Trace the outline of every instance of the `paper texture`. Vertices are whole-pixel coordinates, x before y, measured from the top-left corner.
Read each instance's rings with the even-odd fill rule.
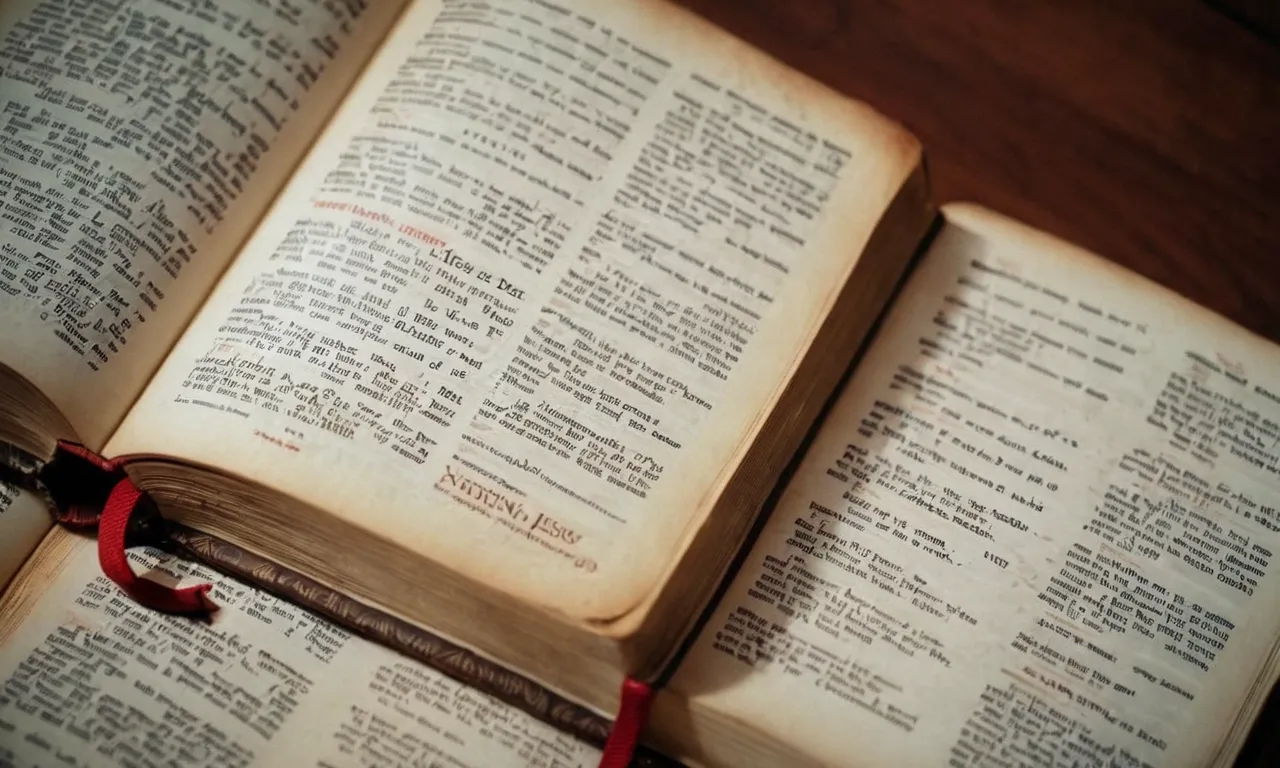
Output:
[[[825,765],[1057,763],[1195,766],[1209,763],[1280,630],[1273,554],[1279,546],[1280,366],[1273,347],[1105,262],[1019,230],[983,225],[975,237],[952,223],[944,229],[828,420],[739,574],[670,687],[692,707],[751,724]]]
[[[22,589],[44,590],[6,598],[0,658],[0,764],[22,766],[57,765],[312,766],[355,768],[359,766],[595,766],[600,753],[508,706],[270,596],[198,566],[145,549],[129,552],[132,567],[155,578],[181,577],[184,582],[213,581],[215,601],[222,607],[211,623],[162,615],[136,605],[98,572],[92,542],[58,530],[42,549],[40,573]]]

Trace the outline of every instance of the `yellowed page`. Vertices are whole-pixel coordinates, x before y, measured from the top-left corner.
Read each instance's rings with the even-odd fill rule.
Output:
[[[7,584],[52,526],[52,518],[45,503],[36,494],[0,480],[0,591]]]
[[[600,752],[507,705],[276,598],[196,565],[148,549],[130,552],[133,568],[186,583],[212,582],[220,609],[212,624],[159,614],[136,605],[100,574],[92,541],[58,530],[37,556],[41,569],[25,573],[21,597],[10,593],[0,606],[0,762],[9,765],[121,765],[143,760],[149,764],[287,766],[326,768],[441,766],[570,768],[595,766]]]
[[[348,3],[309,0],[222,4],[197,0],[85,3],[68,0],[15,0],[0,5],[0,247],[0,360],[43,392],[65,416],[79,439],[98,450],[122,417],[393,21],[400,2]]]
[[[948,223],[888,318],[723,600],[658,704],[653,727],[658,738],[684,733],[670,749],[713,765],[764,764],[736,749],[724,725],[829,766],[1071,764],[1198,766],[1207,764],[1280,631],[1280,582],[1272,562],[1280,532],[1280,358],[1275,347],[1106,262],[982,211],[962,207],[947,211]]]
[[[352,521],[498,588],[583,618],[619,616],[650,589],[695,511],[715,495],[720,478],[776,395],[888,202],[919,158],[914,141],[865,108],[837,98],[697,19],[657,3],[456,2],[414,5],[309,160],[109,447],[111,455],[155,451],[233,471]]]

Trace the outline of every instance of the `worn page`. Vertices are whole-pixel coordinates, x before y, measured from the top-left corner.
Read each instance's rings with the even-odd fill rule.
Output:
[[[674,751],[723,763],[726,740],[704,739],[712,720],[736,722],[823,765],[920,765],[1099,764],[1123,766],[1206,765],[1277,636],[1280,614],[1273,555],[1280,546],[1280,358],[1275,347],[1106,262],[986,213],[957,208],[885,323],[729,590],[658,707],[655,734],[683,733]]]
[[[80,439],[96,449],[101,447],[390,25],[400,3],[272,0],[250,4],[185,0],[88,3],[71,0],[15,0],[0,5],[0,347],[0,362],[31,382],[61,410]]]
[[[443,766],[570,768],[596,765],[600,752],[490,697],[271,596],[200,566],[147,549],[128,553],[135,570],[184,583],[212,582],[219,609],[211,623],[160,614],[137,605],[100,574],[92,542],[59,529],[37,555],[38,566],[0,606],[0,763],[13,766],[62,765],[180,764],[186,766],[313,766],[320,768]]]
[[[0,591],[7,584],[52,526],[52,517],[47,506],[41,498],[31,491],[0,481]]]
[[[747,443],[858,256],[875,222],[918,159],[914,142],[865,108],[837,98],[688,14],[656,3],[516,2],[497,4],[453,0],[415,3],[310,159],[112,443],[110,453],[161,452],[238,473],[359,524],[488,584],[577,615],[616,616],[632,606],[653,583],[699,505],[714,500],[720,472]]]

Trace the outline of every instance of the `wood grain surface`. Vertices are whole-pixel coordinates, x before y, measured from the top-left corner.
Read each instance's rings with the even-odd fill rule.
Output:
[[[967,200],[984,204],[1080,244],[1153,279],[1277,342],[1280,338],[1280,49],[1274,42],[1277,0],[1125,0],[962,0],[680,0],[684,5],[839,91],[865,101],[902,123],[924,141],[938,201]]]
[[[706,0],[677,1],[836,90],[869,103],[909,128],[925,144],[937,201],[968,200],[986,205],[1082,245],[1155,280],[1265,336],[1280,343],[1280,0]],[[1238,762],[1239,767],[1280,766],[1280,693],[1274,692]]]

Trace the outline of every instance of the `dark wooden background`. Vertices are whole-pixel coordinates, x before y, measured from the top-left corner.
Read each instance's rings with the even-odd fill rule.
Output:
[[[938,201],[976,201],[1073,241],[1125,265],[1274,340],[1280,341],[1280,10],[1280,0],[750,0],[680,0],[686,6],[835,89],[869,103],[902,123],[924,142]]]
[[[966,200],[984,204],[1082,245],[1151,278],[1280,343],[1280,0],[677,0],[797,69],[902,121],[926,146],[937,201]],[[1240,766],[1280,766],[1280,695],[1274,694],[1239,762]]]

